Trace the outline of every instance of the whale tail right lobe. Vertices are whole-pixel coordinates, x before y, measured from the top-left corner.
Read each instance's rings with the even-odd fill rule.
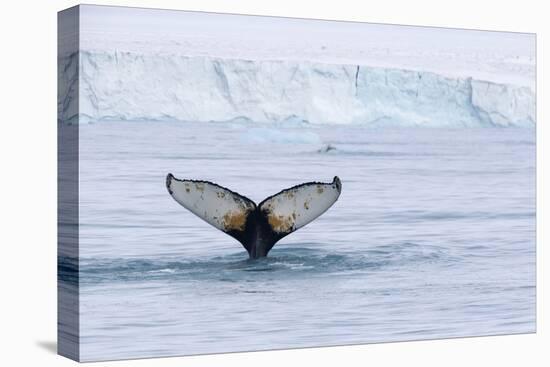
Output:
[[[258,205],[248,198],[212,182],[191,180],[180,180],[168,173],[166,184],[169,194],[181,205],[208,223],[238,240],[245,248],[251,258],[265,257],[277,241],[314,220],[330,208],[337,200],[341,192],[342,185],[338,177],[334,177],[332,183],[310,182],[291,187],[265,199]]]

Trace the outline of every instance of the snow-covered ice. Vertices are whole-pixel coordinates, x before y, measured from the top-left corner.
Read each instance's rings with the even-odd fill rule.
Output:
[[[80,53],[67,55],[59,60],[68,80],[79,78],[79,119],[81,123],[110,120],[249,121],[257,123],[292,121],[314,124],[361,124],[369,126],[427,126],[431,127],[494,126],[535,126],[535,36],[530,34],[479,31],[279,18],[120,8],[84,7],[81,12]],[[59,107],[63,121],[75,121],[76,102],[62,98]],[[80,65],[79,76],[75,65]]]

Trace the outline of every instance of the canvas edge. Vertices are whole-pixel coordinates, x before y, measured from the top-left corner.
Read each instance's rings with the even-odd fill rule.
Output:
[[[57,354],[76,361],[80,361],[80,339],[79,264],[79,126],[78,122],[79,110],[78,106],[79,94],[79,45],[80,5],[60,11],[57,15],[57,36],[58,40],[57,67],[57,162],[58,166],[57,175],[58,192],[57,201],[57,242]]]

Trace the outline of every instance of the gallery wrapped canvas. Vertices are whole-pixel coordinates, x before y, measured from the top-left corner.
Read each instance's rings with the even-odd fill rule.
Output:
[[[536,36],[532,34],[84,5],[58,13],[58,353],[79,361],[91,361],[341,345],[535,332],[535,214],[535,68]]]

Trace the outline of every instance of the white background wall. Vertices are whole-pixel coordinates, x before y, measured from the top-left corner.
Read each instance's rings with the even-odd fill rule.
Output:
[[[0,13],[0,160],[0,366],[30,365],[70,365],[74,363],[55,354],[56,320],[56,11],[78,3],[74,1],[50,0],[38,1],[2,2]],[[421,0],[386,0],[373,2],[346,0],[330,2],[286,0],[243,0],[123,1],[94,1],[98,4],[136,6],[311,18],[530,32],[538,33],[538,209],[537,213],[538,243],[538,334],[498,337],[489,337],[298,350],[145,360],[96,364],[123,366],[278,366],[282,365],[361,366],[417,366],[544,366],[550,343],[549,319],[544,311],[549,309],[548,294],[548,250],[544,251],[543,243],[548,241],[548,212],[548,193],[542,193],[543,186],[550,187],[548,176],[548,130],[544,118],[548,113],[546,87],[548,83],[548,73],[544,74],[543,65],[549,58],[546,40],[550,38],[549,26],[542,2],[527,0],[510,2],[470,0],[453,1]]]

